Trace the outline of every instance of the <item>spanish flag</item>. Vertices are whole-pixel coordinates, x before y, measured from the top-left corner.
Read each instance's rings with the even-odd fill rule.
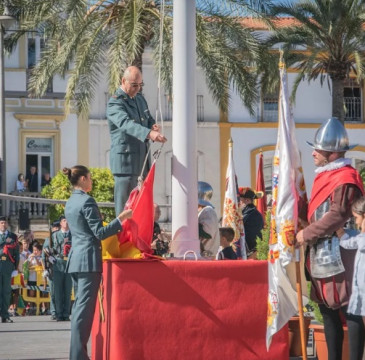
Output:
[[[154,161],[145,180],[143,182],[140,187],[135,188],[130,195],[125,208],[133,210],[133,217],[124,221],[122,225],[123,229],[118,238],[121,245],[129,241],[144,254],[152,254],[151,244],[153,235],[154,216],[153,195],[153,190],[155,171],[155,161]]]

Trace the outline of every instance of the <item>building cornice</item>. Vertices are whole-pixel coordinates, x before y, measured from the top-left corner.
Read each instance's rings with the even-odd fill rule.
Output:
[[[220,128],[248,128],[267,129],[278,128],[278,123],[276,122],[266,122],[248,123],[244,123],[222,122],[224,123],[219,123]],[[295,127],[298,128],[307,128],[309,129],[314,128],[314,129],[318,128],[321,124],[322,123],[295,123]],[[362,123],[345,123],[345,128],[350,129],[365,129],[365,123],[361,122]]]

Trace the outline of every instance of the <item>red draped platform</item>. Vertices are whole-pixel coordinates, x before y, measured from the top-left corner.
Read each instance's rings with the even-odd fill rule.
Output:
[[[180,261],[176,260],[160,261],[111,259],[104,262],[103,269],[103,306],[105,321],[100,323],[100,309],[97,303],[92,333],[92,360],[223,360],[227,359],[258,360],[281,360],[288,359],[288,331],[286,327],[274,336],[270,351],[266,351],[265,343],[268,283],[267,278],[267,263],[263,261]]]

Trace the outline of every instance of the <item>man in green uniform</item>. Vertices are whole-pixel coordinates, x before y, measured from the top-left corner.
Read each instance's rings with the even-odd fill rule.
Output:
[[[110,99],[107,108],[107,117],[111,138],[110,165],[115,181],[114,193],[115,209],[117,215],[122,211],[130,193],[137,184],[138,177],[141,173],[147,152],[148,140],[164,143],[167,139],[160,133],[160,129],[150,114],[147,103],[140,91],[143,85],[141,72],[136,66],[130,66],[125,71],[122,78],[121,85]]]
[[[71,308],[71,303],[72,281],[71,274],[65,272],[69,251],[71,250],[71,234],[65,216],[60,216],[60,230],[53,233],[52,236],[52,245],[55,261],[53,264],[53,286],[55,303],[56,317],[57,321],[69,321],[70,310]]]
[[[18,268],[19,260],[19,247],[16,235],[7,230],[8,224],[5,216],[0,216],[0,312],[2,323],[13,323],[9,316],[8,309],[10,304],[11,290],[11,278],[12,272]]]
[[[57,319],[56,315],[55,304],[54,284],[53,277],[53,264],[55,261],[53,246],[52,237],[53,233],[60,230],[60,221],[56,219],[51,225],[50,234],[51,236],[45,239],[43,246],[42,256],[42,260],[44,267],[48,274],[47,276],[50,292],[50,312],[52,321]]]

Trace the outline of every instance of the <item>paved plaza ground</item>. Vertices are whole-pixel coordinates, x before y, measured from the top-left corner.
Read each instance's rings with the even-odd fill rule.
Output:
[[[25,316],[21,317],[12,317],[14,323],[8,324],[4,324],[0,322],[0,360],[67,360],[68,356],[70,339],[70,322],[60,322],[52,321],[50,316]],[[312,339],[310,339],[308,345],[308,359],[313,360],[317,358],[310,356],[313,350],[311,344]],[[147,359],[125,359],[128,360],[149,360]],[[302,358],[290,358],[290,360],[298,360]],[[89,347],[89,355],[90,353],[90,345]]]
[[[52,321],[49,316],[25,316],[21,317],[13,317],[14,324],[4,324],[0,323],[0,360],[68,360],[70,336],[70,322],[60,322]],[[297,358],[291,358],[291,360],[295,360]],[[137,359],[140,360],[149,360],[147,359]],[[131,360],[138,360],[136,359],[128,359]]]
[[[6,324],[0,323],[0,360],[15,360],[17,359],[28,360],[32,359],[37,360],[51,359],[64,360],[68,359],[70,336],[70,322],[58,322],[51,320],[51,316],[22,316],[20,317],[12,317],[14,323]]]

